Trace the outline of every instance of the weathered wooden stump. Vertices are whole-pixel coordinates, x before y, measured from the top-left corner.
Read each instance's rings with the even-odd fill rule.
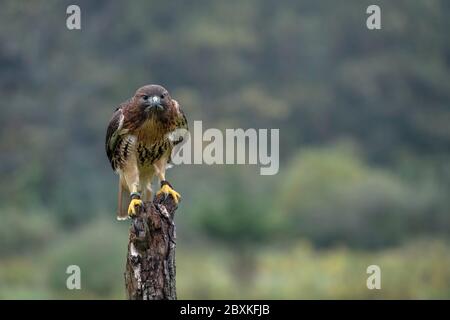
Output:
[[[125,276],[125,283],[128,299],[135,300],[162,300],[160,299],[172,300],[176,300],[176,267],[175,262],[176,230],[174,222],[174,217],[177,206],[172,197],[170,196],[165,199],[161,194],[155,198],[153,202],[146,202],[144,206],[132,220],[129,233],[129,240]]]

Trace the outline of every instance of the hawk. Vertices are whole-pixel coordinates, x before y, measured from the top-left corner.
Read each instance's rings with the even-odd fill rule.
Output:
[[[177,204],[181,196],[166,180],[165,173],[170,161],[172,151],[176,145],[182,142],[184,138],[180,132],[187,133],[188,127],[186,118],[178,102],[172,98],[167,90],[159,85],[147,85],[138,89],[132,98],[120,104],[113,114],[107,129],[105,146],[108,158],[113,169],[119,176],[118,211],[118,219],[122,220],[136,214],[136,207],[143,205],[142,200],[147,201],[151,200],[152,196],[151,184],[154,176],[159,178],[161,188],[156,194],[162,193],[166,196],[171,195]],[[127,200],[128,196],[130,197],[129,206]]]

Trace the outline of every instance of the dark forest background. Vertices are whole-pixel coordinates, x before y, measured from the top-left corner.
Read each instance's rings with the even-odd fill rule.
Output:
[[[104,151],[105,129],[115,107],[143,84],[158,83],[166,86],[183,107],[190,121],[202,120],[204,128],[280,128],[280,174],[260,177],[258,166],[228,166],[184,165],[170,170],[167,177],[184,198],[177,213],[177,281],[179,298],[450,298],[450,18],[450,2],[442,0],[412,1],[256,1],[0,1],[0,298],[125,298],[123,280],[128,224],[115,221],[117,179],[110,167]],[[366,7],[372,3],[382,6],[382,30],[371,31],[366,28]],[[82,30],[70,32],[66,27],[66,8],[70,3],[81,6]],[[83,290],[66,290],[66,267],[72,264],[81,266]],[[366,268],[373,263],[382,269],[382,291],[366,289]]]

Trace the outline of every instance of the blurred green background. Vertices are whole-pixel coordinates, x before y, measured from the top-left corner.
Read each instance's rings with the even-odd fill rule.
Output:
[[[177,214],[177,286],[179,298],[270,298],[274,299],[323,298],[450,298],[450,36],[450,2],[445,0],[353,1],[275,0],[217,1],[0,1],[0,217],[0,299],[96,299],[125,298],[123,276],[129,223],[115,221],[117,177],[112,172],[104,151],[105,129],[115,107],[143,84],[159,83],[167,87],[183,107],[190,121],[203,120],[203,128],[280,128],[280,174],[260,177],[258,166],[182,165],[168,171],[168,178],[184,197]],[[372,3],[382,6],[382,31],[369,31],[366,27],[366,7]],[[75,3],[81,7],[82,31],[69,31],[66,27],[66,6]],[[73,264],[81,266],[82,290],[66,290],[66,267]],[[382,269],[382,290],[368,290],[366,268],[373,263]]]

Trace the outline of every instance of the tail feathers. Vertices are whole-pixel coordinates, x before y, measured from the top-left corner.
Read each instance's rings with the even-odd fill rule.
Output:
[[[125,220],[129,218],[128,213],[128,193],[125,189],[122,183],[119,178],[118,204],[117,219],[118,220]]]

